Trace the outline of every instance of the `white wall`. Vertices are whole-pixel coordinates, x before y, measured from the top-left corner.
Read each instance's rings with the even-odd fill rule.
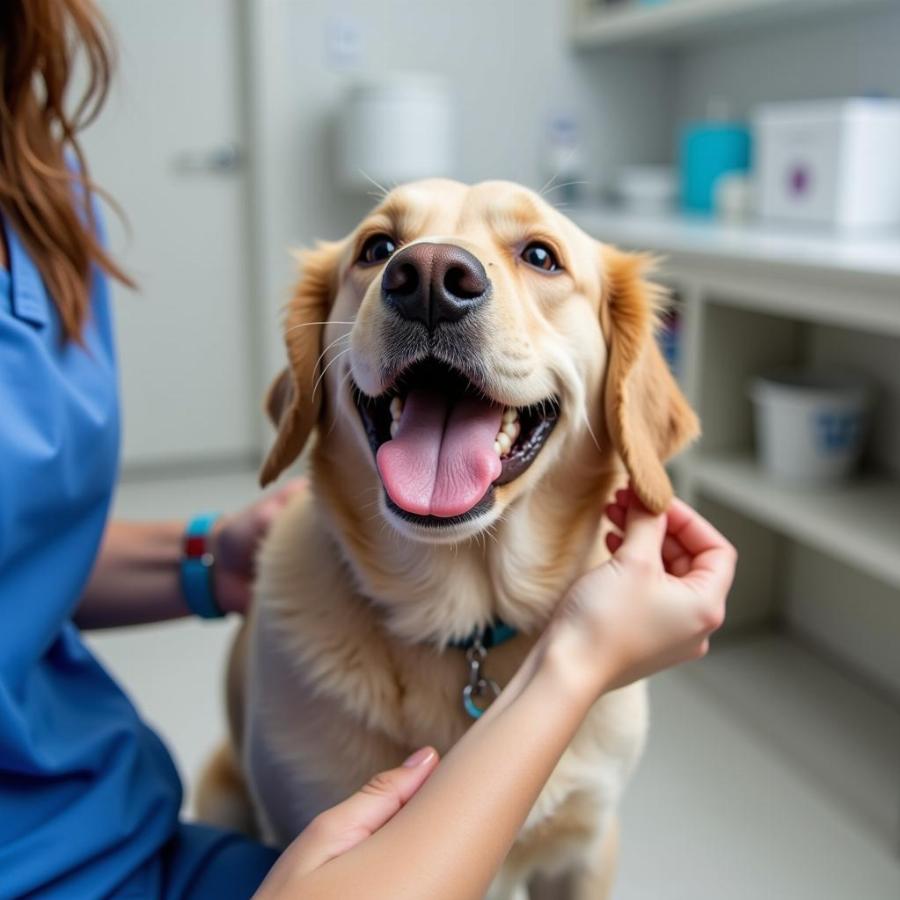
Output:
[[[277,328],[278,314],[293,274],[287,248],[322,238],[335,238],[349,231],[374,200],[349,197],[335,189],[330,162],[331,124],[347,74],[330,65],[326,45],[326,33],[335,15],[352,17],[361,33],[360,69],[368,72],[431,71],[448,77],[454,87],[459,113],[459,177],[467,181],[502,177],[541,187],[540,142],[546,118],[558,108],[577,113],[584,135],[586,177],[605,182],[623,161],[655,161],[665,156],[671,130],[669,94],[663,59],[650,53],[593,53],[580,58],[571,50],[566,33],[569,3],[558,0],[418,0],[398,0],[329,2],[325,0],[259,0],[250,23],[253,84],[253,129],[256,142],[255,170],[259,195],[255,224],[261,268],[261,289],[267,298],[266,359],[270,374],[280,367],[284,356]]]
[[[711,96],[730,101],[735,116],[747,116],[756,104],[766,101],[827,98],[874,93],[900,96],[900,6],[895,2],[885,6],[846,13],[830,13],[821,19],[809,16],[781,27],[742,32],[734,38],[679,52],[675,63],[676,111],[679,119],[701,117]]]

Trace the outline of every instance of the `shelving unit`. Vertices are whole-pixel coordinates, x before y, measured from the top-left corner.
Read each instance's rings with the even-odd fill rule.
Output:
[[[587,232],[602,241],[660,255],[659,275],[679,292],[685,316],[683,381],[687,394],[705,421],[702,445],[676,462],[677,471],[691,492],[702,493],[790,537],[832,555],[900,590],[900,466],[891,474],[822,489],[794,488],[776,483],[762,472],[751,454],[751,414],[746,389],[750,377],[767,366],[791,361],[804,341],[801,329],[821,326],[865,331],[896,343],[896,353],[887,360],[900,372],[900,234],[847,238],[829,232],[815,233],[760,225],[724,226],[711,220],[686,219],[676,215],[646,218],[606,209],[576,211],[572,217]]]
[[[613,6],[604,6],[592,0],[576,0],[572,31],[573,42],[581,48],[628,45],[663,46],[680,44],[732,32],[737,29],[782,22],[806,15],[859,8],[865,4],[879,4],[887,0],[661,0],[657,2],[635,2]]]
[[[782,485],[765,475],[754,458],[744,454],[720,455],[699,453],[683,461],[684,473],[695,489],[739,510],[783,534],[877,577],[900,590],[900,482],[887,478],[869,478],[830,488],[805,488]]]
[[[900,634],[900,428],[886,428],[872,461],[877,472],[842,484],[815,488],[781,484],[764,472],[753,455],[752,413],[747,387],[752,376],[772,366],[813,362],[861,364],[889,394],[882,409],[895,417],[900,409],[900,235],[852,238],[762,226],[725,227],[708,220],[687,220],[675,215],[649,218],[607,210],[575,211],[573,219],[598,240],[660,255],[659,278],[675,290],[682,314],[680,379],[705,428],[700,444],[672,465],[679,492],[714,520],[736,544],[742,557],[729,605],[729,624],[733,639],[786,627],[827,651],[812,676],[800,644],[782,639],[772,644],[764,665],[792,680],[788,685],[767,677],[765,690],[747,683],[757,660],[745,670],[729,665],[706,667],[717,693],[792,757],[818,767],[837,800],[857,806],[876,827],[881,845],[900,847],[900,770],[884,763],[884,734],[871,747],[857,731],[850,704],[836,705],[819,694],[828,680],[820,676],[836,661],[860,679],[859,697],[873,697],[871,725],[880,719],[893,736],[900,721],[900,671],[894,634]],[[858,760],[867,782],[863,795],[851,797],[837,776],[850,759]],[[766,690],[790,694],[792,710],[816,709],[822,714],[799,729],[784,705],[767,698]],[[836,753],[822,749],[830,727],[845,735]],[[874,698],[894,695],[895,701],[879,707]]]
[[[879,853],[892,855],[900,866],[900,606],[900,234],[848,234],[769,224],[726,225],[704,218],[626,213],[617,209],[592,208],[567,212],[587,233],[604,242],[658,256],[656,279],[670,287],[679,313],[677,377],[704,425],[701,440],[669,467],[678,493],[715,523],[738,547],[740,558],[725,628],[708,659],[692,670],[714,704],[793,767],[796,781],[808,779],[836,810],[853,815],[856,850],[843,843],[840,851],[857,871],[850,888],[830,884],[806,891],[815,879],[801,876],[790,896],[851,896],[894,896],[897,890],[862,887]],[[658,90],[673,101],[668,147],[633,148],[633,162],[673,161],[679,124],[699,115],[711,98],[723,98],[733,114],[747,121],[759,104],[791,99],[862,94],[874,88],[892,96],[899,89],[889,64],[896,0],[632,0],[606,4],[593,0],[573,0],[570,39],[585,67],[614,55],[658,65]],[[774,367],[804,366],[860,369],[880,388],[862,476],[843,484],[818,488],[784,485],[768,475],[755,458],[753,413],[748,389],[753,377]],[[873,65],[858,69],[858,53],[865,40],[871,45]],[[739,835],[740,822],[727,822],[717,805],[709,817]],[[731,747],[726,763],[739,773],[741,748]],[[608,186],[616,170],[609,164],[599,178]],[[776,878],[769,894],[785,893],[785,885]]]

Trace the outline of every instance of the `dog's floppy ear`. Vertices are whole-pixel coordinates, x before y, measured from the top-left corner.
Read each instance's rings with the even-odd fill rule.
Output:
[[[663,463],[699,434],[699,423],[674,379],[657,345],[655,331],[663,290],[645,279],[653,260],[646,255],[626,253],[611,247],[601,249],[604,291],[601,318],[609,348],[604,399],[607,430],[628,471],[636,494],[648,509],[658,513],[667,508],[674,494]]]
[[[320,243],[315,249],[303,251],[298,255],[301,276],[287,310],[284,334],[289,366],[280,373],[269,389],[265,404],[268,415],[277,429],[276,439],[260,471],[260,484],[265,487],[299,456],[319,416],[322,399],[322,386],[314,393],[324,323],[327,319],[334,296],[337,267],[342,245],[338,243]]]

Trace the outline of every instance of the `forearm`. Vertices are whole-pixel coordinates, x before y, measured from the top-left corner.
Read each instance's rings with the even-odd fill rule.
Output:
[[[179,569],[185,523],[181,521],[146,523],[115,521],[108,526],[98,560],[75,616],[76,623],[84,629],[113,627],[159,621],[185,616],[189,611],[182,596]]]
[[[365,884],[367,898],[434,898],[438,900],[459,900],[482,897],[510,848],[535,801],[597,695],[588,685],[575,685],[565,677],[559,660],[544,653],[546,641],[541,642],[489,712],[458,742],[410,802],[378,832],[351,851],[330,861],[283,896],[327,898],[351,896],[351,886]]]

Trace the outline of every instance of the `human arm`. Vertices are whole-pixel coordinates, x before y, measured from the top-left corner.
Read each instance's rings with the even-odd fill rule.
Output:
[[[538,795],[595,700],[603,693],[676,663],[704,654],[709,636],[721,623],[735,564],[735,552],[714,528],[677,500],[666,516],[650,516],[629,492],[621,492],[606,512],[623,533],[612,532],[607,540],[614,559],[581,578],[567,594],[551,624],[500,697],[439,764],[432,754],[413,767],[380,774],[360,793],[318,817],[287,850],[258,894],[259,900],[286,900],[297,897],[334,898],[357,895],[363,884],[366,897],[459,899],[481,897],[501,864]]]
[[[168,620],[188,615],[190,611],[185,603],[180,580],[180,567],[186,523],[181,519],[157,522],[112,521],[107,527],[98,559],[75,615],[76,624],[83,629],[105,628]],[[213,551],[216,561],[213,571],[215,597],[222,611],[244,613],[249,603],[256,547],[277,515],[293,494],[305,487],[301,480],[259,500],[239,513],[220,517],[212,532]]]

